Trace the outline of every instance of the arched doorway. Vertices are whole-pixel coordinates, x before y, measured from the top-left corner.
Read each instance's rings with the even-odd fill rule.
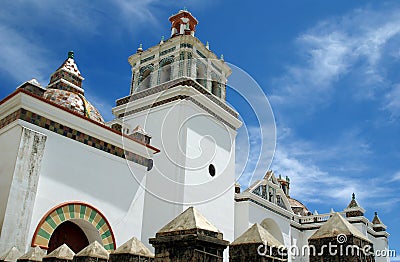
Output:
[[[284,241],[282,232],[279,226],[274,220],[270,218],[266,218],[259,224],[263,227],[270,233],[271,233],[273,237],[283,244],[285,244]]]
[[[36,229],[32,239],[32,246],[38,246],[44,249],[50,249],[50,240],[56,244],[52,244],[54,248],[57,243],[64,241],[66,235],[64,226],[75,231],[71,236],[73,238],[80,238],[83,244],[85,238],[91,243],[97,241],[103,245],[106,250],[115,250],[116,246],[113,232],[109,223],[103,214],[96,208],[88,204],[81,202],[68,202],[59,205],[51,209],[43,216]],[[58,235],[52,240],[52,238],[55,231]],[[72,225],[66,222],[74,224]]]
[[[70,221],[65,221],[57,227],[51,236],[48,247],[48,254],[63,244],[67,244],[75,253],[77,253],[87,246],[89,245],[89,240],[84,232],[79,226],[74,223]]]

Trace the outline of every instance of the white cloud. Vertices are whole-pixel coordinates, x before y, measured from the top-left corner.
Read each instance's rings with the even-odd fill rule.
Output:
[[[385,78],[385,70],[380,65],[383,53],[390,53],[394,50],[387,50],[387,45],[391,40],[400,43],[400,13],[396,10],[375,11],[371,10],[358,10],[339,18],[330,19],[320,23],[309,31],[299,36],[295,44],[302,61],[298,64],[288,66],[286,74],[279,78],[274,80],[275,89],[271,101],[276,106],[302,106],[312,109],[325,103],[329,103],[333,93],[338,88],[335,84],[345,76],[351,75],[355,80],[351,87],[356,97],[362,99],[373,99],[379,87],[384,88],[388,82]],[[312,106],[309,105],[312,100]]]
[[[400,171],[398,171],[398,172],[394,174],[391,180],[392,182],[396,181],[400,181]]]
[[[160,0],[132,1],[121,0],[115,1],[100,1],[96,4],[79,1],[63,1],[59,2],[47,0],[37,1],[17,1],[10,2],[0,10],[0,61],[0,73],[4,79],[8,79],[18,83],[34,78],[38,79],[40,83],[44,85],[48,83],[49,74],[55,70],[54,66],[62,63],[62,61],[53,61],[54,55],[48,45],[57,38],[60,43],[64,42],[71,43],[71,36],[81,35],[89,40],[91,35],[107,32],[111,38],[113,34],[119,34],[123,31],[141,28],[147,22],[154,23],[155,19],[149,7]],[[111,30],[110,27],[117,25],[121,25],[121,30]],[[47,38],[52,35],[52,39]]]
[[[382,107],[387,110],[391,113],[392,118],[398,118],[400,115],[400,84],[399,84],[395,86],[386,94],[385,99],[385,105]]]
[[[383,205],[389,210],[395,206],[400,200],[393,196],[393,189],[391,185],[375,177],[370,178],[366,177],[361,177],[344,176],[339,173],[328,172],[322,169],[313,162],[306,158],[294,157],[284,149],[278,148],[273,162],[272,169],[283,176],[288,176],[291,180],[291,196],[309,204],[331,203],[331,205],[341,206],[343,209],[350,202],[352,193],[356,193],[359,203],[365,208],[382,208]],[[321,212],[327,212],[331,206],[324,206],[325,210]]]
[[[48,71],[48,61],[45,57],[49,57],[49,51],[33,43],[33,41],[22,34],[4,25],[0,25],[0,61],[1,59],[0,68],[2,72],[4,72],[16,80],[23,81],[33,78],[37,78],[40,83],[46,83],[48,77],[43,73]]]

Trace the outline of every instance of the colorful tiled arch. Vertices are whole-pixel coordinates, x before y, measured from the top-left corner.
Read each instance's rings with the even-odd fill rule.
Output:
[[[100,211],[92,206],[81,202],[67,202],[52,208],[41,220],[37,227],[32,240],[32,246],[39,246],[47,250],[51,236],[56,228],[63,222],[73,219],[82,219],[92,224],[98,231],[101,237],[103,246],[107,250],[115,250],[116,247],[114,235],[108,221]]]

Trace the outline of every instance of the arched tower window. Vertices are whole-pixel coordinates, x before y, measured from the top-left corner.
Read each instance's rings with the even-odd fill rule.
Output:
[[[169,57],[168,58],[164,58],[164,59],[160,61],[159,70],[159,83],[164,83],[171,80],[172,72],[173,57]]]
[[[221,82],[218,77],[214,74],[212,74],[211,89],[212,94],[220,98],[221,98],[221,85],[220,81]]]
[[[139,85],[137,89],[137,91],[141,91],[151,87],[151,74],[153,71],[153,67],[151,64],[140,69],[140,72]]]
[[[206,86],[207,81],[206,76],[207,78],[206,70],[206,66],[199,60],[197,61],[196,70],[196,81],[203,86],[206,87],[207,85]]]

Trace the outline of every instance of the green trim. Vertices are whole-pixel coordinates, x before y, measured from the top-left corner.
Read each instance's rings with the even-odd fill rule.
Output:
[[[38,235],[44,238],[49,240],[51,236],[49,233],[44,230],[45,229],[40,228],[39,232],[38,230]]]
[[[89,222],[92,222],[96,216],[97,214],[97,212],[96,211],[92,209],[89,217]]]
[[[63,208],[60,208],[56,210],[57,213],[61,221],[64,222],[66,220],[64,214],[63,210],[61,209]]]
[[[53,217],[48,216],[45,220],[54,230],[57,226],[56,222],[51,218]]]
[[[40,245],[47,246],[55,229],[61,224],[66,221],[79,218],[88,222],[92,224],[97,230],[101,237],[103,246],[107,250],[114,250],[116,246],[114,240],[110,226],[100,212],[88,206],[83,204],[77,203],[69,203],[52,210],[43,220],[39,226],[36,234],[34,239],[34,243],[40,243]],[[52,218],[56,215],[60,220]],[[35,239],[39,236],[41,237],[40,241]],[[104,232],[101,235],[100,231]],[[79,215],[75,212],[78,211]],[[112,236],[112,239],[109,237]],[[86,215],[88,212],[88,216]]]
[[[84,216],[86,212],[86,209],[87,207],[83,205],[81,205],[80,208],[80,218],[83,219],[84,219]]]
[[[107,250],[114,250],[115,248],[113,243],[111,243],[106,245],[103,247]]]
[[[74,211],[75,213],[74,207],[75,209],[75,205],[73,204],[69,204],[68,207],[70,215],[71,218],[75,218],[75,214]]]
[[[104,239],[110,236],[111,235],[110,230],[105,231],[101,236],[103,240]]]
[[[101,219],[96,226],[96,227],[98,230],[106,223],[104,219],[102,217]]]

